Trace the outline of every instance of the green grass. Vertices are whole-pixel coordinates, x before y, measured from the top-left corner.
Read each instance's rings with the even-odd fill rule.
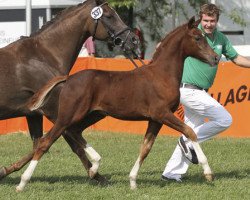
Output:
[[[237,200],[250,199],[250,139],[233,139],[227,138],[210,140],[201,145],[208,158],[211,167],[215,174],[216,178],[214,182],[208,183],[203,179],[201,166],[192,165],[189,170],[182,183],[170,182],[165,182],[160,180],[161,174],[167,161],[171,155],[176,144],[178,138],[163,136],[158,136],[153,148],[141,168],[138,178],[138,189],[134,191],[130,190],[128,177],[129,173],[137,158],[140,144],[143,138],[143,135],[131,135],[119,133],[95,132],[86,132],[85,137],[90,144],[99,152],[102,157],[102,161],[99,172],[109,180],[110,184],[106,186],[99,185],[94,181],[90,180],[80,162],[63,139],[59,139],[44,156],[39,163],[34,173],[30,182],[22,193],[15,193],[15,187],[19,183],[21,175],[26,168],[12,174],[0,181],[0,199],[16,199],[20,200],[25,199],[68,199],[72,200],[83,199],[115,199],[119,200],[128,199],[142,200],[175,199],[220,199]],[[19,133],[0,136],[0,165],[5,166],[9,165],[31,150],[32,145],[29,136]]]

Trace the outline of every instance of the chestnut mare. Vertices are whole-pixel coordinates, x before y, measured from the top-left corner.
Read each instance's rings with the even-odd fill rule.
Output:
[[[35,146],[39,138],[43,136],[42,114],[36,111],[31,111],[27,109],[26,105],[29,98],[52,78],[57,76],[68,75],[71,69],[85,40],[91,35],[98,39],[103,40],[110,38],[114,44],[119,45],[125,50],[131,50],[137,47],[138,40],[136,35],[126,26],[114,10],[106,3],[102,0],[89,0],[76,6],[73,6],[64,10],[50,22],[49,22],[40,30],[29,37],[25,37],[9,45],[4,48],[0,49],[0,83],[1,87],[0,92],[0,120],[17,117],[26,116],[28,123],[30,134]],[[19,170],[32,159],[32,154],[9,166],[0,168],[0,179],[15,171]],[[58,95],[56,91],[54,96],[48,100],[47,105],[48,109],[43,114],[54,122],[57,116],[58,100]],[[64,137],[73,150],[74,141],[64,133]],[[79,153],[79,157],[82,155]]]
[[[115,118],[123,120],[144,120],[148,121],[148,127],[142,144],[140,150],[139,156],[129,175],[131,189],[137,188],[136,181],[138,173],[140,167],[150,151],[159,131],[163,124],[168,126],[182,133],[192,141],[200,163],[203,168],[205,176],[208,180],[212,180],[212,172],[208,164],[207,159],[202,150],[197,142],[197,137],[193,130],[173,115],[179,104],[179,99],[180,95],[179,90],[182,75],[184,59],[188,56],[192,56],[210,64],[213,66],[219,61],[219,57],[209,46],[201,31],[197,27],[194,17],[189,20],[188,24],[179,27],[165,37],[156,51],[154,55],[151,63],[146,66],[138,68],[132,71],[121,72],[113,71],[89,70],[84,70],[68,77],[60,77],[55,79],[49,83],[32,98],[28,106],[31,110],[38,109],[41,113],[44,110],[43,103],[59,85],[61,89],[59,100],[59,109],[57,118],[53,127],[45,136],[41,138],[36,149],[33,153],[34,155],[30,164],[22,176],[20,184],[16,187],[17,191],[22,191],[30,179],[40,158],[63,133],[65,130],[69,130],[77,143],[84,129],[109,115]],[[85,155],[88,173],[93,176],[97,173],[101,156],[88,144],[81,143],[84,147],[87,155]],[[88,161],[87,154],[92,162]]]

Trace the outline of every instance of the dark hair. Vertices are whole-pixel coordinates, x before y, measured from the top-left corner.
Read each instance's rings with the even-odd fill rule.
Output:
[[[214,4],[211,4],[207,3],[209,4],[203,4],[200,8],[200,10],[199,15],[201,20],[203,14],[210,16],[212,16],[216,15],[217,19],[218,22],[221,10]]]

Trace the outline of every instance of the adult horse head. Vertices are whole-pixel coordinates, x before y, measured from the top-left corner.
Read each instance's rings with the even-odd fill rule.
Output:
[[[124,24],[121,20],[120,18],[114,10],[108,6],[107,2],[106,2],[102,0],[96,0],[96,3],[97,7],[94,7],[91,12],[91,16],[95,21],[94,25],[92,22],[92,18],[89,22],[89,26],[90,32],[92,32],[94,38],[105,39],[110,36],[113,45],[117,45],[123,48],[124,50],[129,51],[134,49],[135,47],[138,48],[139,42],[138,37],[133,34],[131,34],[131,29]],[[97,28],[100,26],[102,28]]]
[[[81,48],[85,40],[92,35],[97,39],[104,40],[109,38],[117,45],[119,45],[126,50],[137,48],[137,37],[123,22],[114,10],[103,0],[88,0],[78,5],[70,7],[64,10],[53,19],[45,24],[40,30],[34,33],[29,37],[24,37],[1,49],[0,50],[0,115],[0,120],[17,117],[26,116],[30,133],[35,145],[43,133],[42,121],[44,116],[37,112],[32,112],[26,108],[27,100],[41,87],[54,77],[62,75],[67,75],[75,62]],[[24,166],[32,157],[25,157],[9,167],[4,167],[0,169],[0,179],[13,172],[18,170]],[[53,121],[56,117],[57,113],[57,103],[58,99],[56,95],[48,101],[48,105],[49,109],[42,114]],[[67,135],[65,138],[70,145],[72,144],[71,138],[66,139]]]
[[[162,41],[153,58],[151,64],[131,71],[122,72],[114,71],[84,70],[69,77],[60,77],[53,80],[37,93],[31,100],[29,106],[30,110],[37,109],[43,112],[47,110],[46,99],[53,96],[53,91],[58,89],[60,90],[58,115],[53,127],[40,141],[34,152],[33,158],[29,166],[21,177],[21,181],[17,189],[21,192],[31,177],[34,170],[39,160],[42,156],[59,137],[66,131],[70,131],[75,145],[77,145],[84,129],[102,119],[108,115],[123,120],[144,120],[148,121],[148,127],[142,144],[140,149],[140,153],[136,162],[130,173],[130,185],[132,189],[136,188],[136,179],[140,167],[150,151],[159,131],[163,124],[168,126],[182,133],[188,138],[192,140],[194,148],[208,180],[212,180],[212,173],[205,156],[197,141],[196,135],[192,129],[173,115],[179,104],[179,89],[183,68],[184,59],[188,56],[193,56],[196,58],[201,59],[213,65],[218,62],[218,55],[211,49],[202,33],[194,24],[194,17],[187,24],[179,27],[165,37]],[[92,147],[85,143],[81,143],[84,147],[85,151],[81,151],[88,174],[91,178],[97,173],[101,157]],[[78,152],[79,148],[75,147],[73,152]],[[90,157],[89,161],[86,154]]]

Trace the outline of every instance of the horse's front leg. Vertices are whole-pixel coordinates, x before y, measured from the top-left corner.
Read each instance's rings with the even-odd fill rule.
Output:
[[[183,122],[177,118],[176,118],[172,112],[168,112],[165,116],[164,123],[165,124],[170,127],[182,133],[188,138],[192,141],[193,146],[198,158],[199,164],[201,164],[201,165],[203,169],[205,178],[209,181],[212,181],[213,179],[213,174],[211,169],[208,163],[207,159],[198,142],[197,141],[197,137],[195,133],[192,128],[191,128]]]
[[[210,167],[208,163],[207,158],[201,148],[198,142],[196,141],[192,141],[193,147],[197,155],[199,163],[202,167],[204,172],[203,171],[204,175],[204,178],[205,176],[206,180],[210,182],[213,181],[214,177],[214,176]]]
[[[162,126],[162,125],[156,122],[150,121],[149,120],[147,131],[144,138],[143,142],[141,146],[139,156],[134,165],[131,171],[129,176],[130,180],[130,185],[131,189],[136,189],[137,187],[136,181],[138,174],[140,168],[145,158],[146,158],[150,151],[153,145],[158,133]]]

